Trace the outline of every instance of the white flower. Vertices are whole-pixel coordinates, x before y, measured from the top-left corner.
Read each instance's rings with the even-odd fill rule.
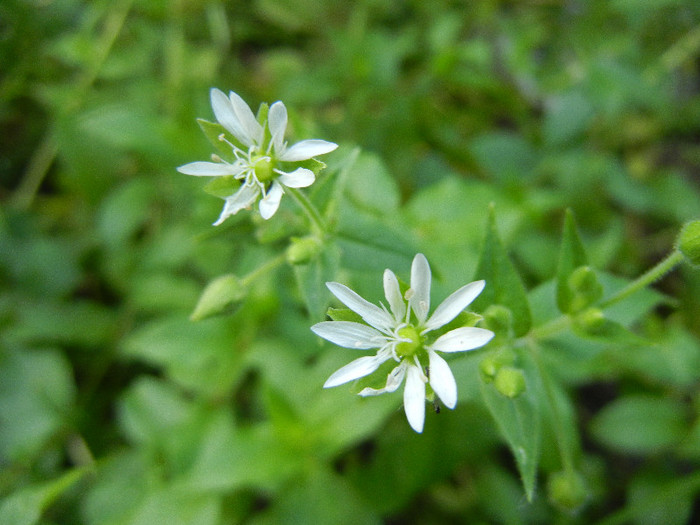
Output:
[[[284,139],[287,123],[287,109],[281,101],[276,102],[269,108],[266,124],[270,133],[266,135],[264,126],[257,121],[252,111],[239,95],[231,91],[228,97],[220,90],[213,88],[211,92],[211,104],[217,120],[245,149],[229,142],[235,159],[230,163],[218,158],[216,162],[193,162],[177,168],[180,173],[197,176],[231,176],[243,182],[237,192],[227,198],[222,212],[214,225],[219,225],[228,217],[245,208],[250,208],[262,194],[259,206],[261,216],[265,219],[272,217],[277,210],[285,187],[294,188],[308,187],[315,181],[315,175],[311,170],[300,167],[288,173],[278,168],[279,162],[300,162],[337,149],[337,144],[321,140],[304,140],[288,148]],[[226,141],[223,135],[219,139]]]
[[[389,310],[383,304],[379,307],[367,301],[344,285],[333,282],[326,283],[331,292],[350,309],[360,315],[366,324],[348,321],[327,321],[318,323],[311,328],[314,333],[339,346],[361,350],[378,348],[376,355],[360,357],[333,373],[325,383],[324,388],[334,387],[371,374],[385,362],[393,358],[398,364],[388,375],[385,387],[380,389],[366,388],[359,393],[362,397],[396,391],[406,377],[404,408],[409,423],[416,432],[422,432],[425,416],[426,382],[448,408],[453,409],[457,401],[457,389],[455,380],[447,363],[437,352],[460,352],[478,348],[489,342],[494,334],[490,330],[474,327],[462,327],[451,330],[429,344],[427,334],[449,323],[479,295],[485,286],[485,281],[476,281],[463,286],[443,301],[429,318],[431,275],[429,264],[423,254],[416,254],[411,267],[411,285],[402,298],[397,277],[389,268],[384,273],[384,291]]]

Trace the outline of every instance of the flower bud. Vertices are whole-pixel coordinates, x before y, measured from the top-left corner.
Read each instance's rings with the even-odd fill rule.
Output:
[[[321,244],[318,238],[314,236],[310,236],[302,238],[292,238],[291,242],[286,251],[286,256],[287,262],[293,265],[299,265],[307,263],[317,256],[321,248]]]
[[[496,375],[502,367],[512,365],[515,360],[515,356],[511,349],[504,349],[494,354],[492,354],[483,359],[479,364],[479,369],[482,380],[486,383],[492,383]]]
[[[694,266],[700,266],[700,221],[692,221],[685,224],[677,239],[677,248],[685,257],[688,262]]]
[[[567,511],[574,511],[584,504],[588,495],[585,482],[581,475],[576,472],[567,472],[561,471],[550,475],[547,485],[548,496],[551,502],[560,508]]]
[[[504,306],[498,304],[489,306],[483,315],[485,328],[486,328],[494,332],[497,336],[500,334],[509,334],[512,332],[513,324],[513,316],[511,310]]]
[[[193,312],[190,317],[191,320],[197,321],[221,312],[228,305],[242,300],[247,295],[247,289],[237,276],[232,274],[228,274],[219,277],[209,283],[202,293],[198,302]]]
[[[603,311],[597,308],[590,308],[577,315],[574,319],[574,327],[588,334],[594,335],[600,332],[606,326],[606,321]]]
[[[510,367],[502,367],[496,374],[494,381],[495,388],[504,396],[512,399],[517,397],[523,393],[526,389],[526,383],[524,374],[521,369]]]
[[[601,298],[603,294],[603,289],[594,270],[588,266],[580,266],[573,271],[568,280],[568,286],[572,293],[571,305],[569,311],[572,312],[578,312],[593,304]]]

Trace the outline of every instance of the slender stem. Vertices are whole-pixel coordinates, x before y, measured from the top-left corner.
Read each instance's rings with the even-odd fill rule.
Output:
[[[286,259],[286,255],[283,253],[268,261],[254,270],[249,273],[241,279],[241,283],[246,287],[263,275],[274,269],[284,263]]]
[[[676,250],[655,266],[631,283],[599,304],[599,308],[606,308],[624,299],[642,289],[645,288],[669,272],[683,260],[683,256],[680,252]]]
[[[571,321],[569,315],[562,315],[539,326],[533,328],[526,337],[538,340],[545,339],[560,332],[569,327]]]
[[[308,218],[312,226],[317,234],[321,235],[327,231],[325,222],[320,213],[304,193],[295,188],[290,188],[288,187],[284,190],[294,199],[304,212]]]

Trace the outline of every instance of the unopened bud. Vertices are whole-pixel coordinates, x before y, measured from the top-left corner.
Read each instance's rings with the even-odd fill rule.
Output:
[[[685,224],[678,237],[677,242],[677,248],[685,257],[688,262],[694,266],[700,266],[700,221],[692,221]]]
[[[504,396],[512,399],[517,397],[523,393],[526,389],[526,383],[524,374],[521,369],[510,367],[502,367],[496,374],[494,381],[495,388]]]
[[[321,248],[321,244],[318,238],[314,236],[310,236],[302,238],[293,238],[286,251],[286,258],[288,263],[295,265],[305,264],[317,256]]]
[[[228,274],[219,277],[209,283],[203,292],[193,312],[190,317],[191,320],[197,321],[221,312],[227,306],[243,299],[247,295],[247,290],[239,278],[232,274]]]
[[[490,305],[483,315],[485,328],[486,328],[492,331],[497,335],[502,334],[509,334],[512,332],[513,322],[513,316],[510,309],[501,305]]]
[[[573,273],[569,276],[568,285],[572,293],[570,312],[575,312],[580,311],[593,304],[601,298],[603,294],[603,289],[594,270],[588,266],[582,266],[575,269]]]
[[[584,480],[581,475],[576,472],[568,472],[560,471],[551,475],[547,484],[547,490],[550,501],[562,509],[568,511],[574,511],[584,504],[587,498],[588,494]]]
[[[505,366],[509,366],[513,364],[515,360],[515,356],[511,349],[504,349],[483,359],[479,364],[479,369],[482,380],[486,383],[491,383],[499,371]]]

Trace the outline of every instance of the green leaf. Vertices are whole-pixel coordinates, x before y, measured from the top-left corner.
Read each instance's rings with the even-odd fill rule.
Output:
[[[311,319],[316,320],[322,320],[325,315],[330,298],[330,294],[324,283],[335,279],[339,265],[339,251],[335,244],[328,244],[323,250],[320,255],[306,264],[297,265],[293,267],[298,286]]]
[[[166,488],[148,493],[129,522],[129,525],[149,525],[159,523],[167,523],[171,525],[216,525],[221,523],[221,500],[217,495],[209,494],[194,494],[180,487],[166,487]]]
[[[500,240],[496,227],[494,207],[491,207],[487,227],[486,236],[475,275],[475,279],[482,279],[486,280],[486,286],[478,298],[473,302],[473,309],[477,311],[483,311],[492,305],[501,305],[506,307],[511,311],[513,322],[513,332],[515,336],[521,336],[529,331],[531,324],[531,314],[525,289],[519,276],[508,256]]]
[[[631,395],[617,399],[602,409],[593,420],[591,429],[596,439],[610,448],[624,453],[639,454],[655,453],[677,444],[687,434],[686,413],[683,404],[676,400],[656,397],[649,395]]]
[[[581,241],[577,230],[573,213],[569,208],[566,213],[558,264],[557,275],[557,306],[561,312],[566,313],[571,311],[573,299],[573,292],[569,284],[569,279],[576,268],[586,266],[588,262],[584,247]]]
[[[518,468],[528,501],[533,501],[540,450],[541,432],[541,424],[539,412],[531,397],[533,389],[531,384],[528,384],[528,390],[514,399],[507,398],[497,391],[492,384],[481,383],[481,390],[484,401],[513,454]]]
[[[49,482],[23,488],[4,499],[0,505],[0,523],[15,525],[32,525],[40,522],[42,513],[63,493],[80,480],[87,471],[83,469],[76,469],[67,472],[57,479]]]
[[[230,145],[220,139],[221,135],[224,135],[224,138],[233,144],[240,147],[244,150],[248,150],[236,140],[221,124],[208,121],[200,118],[197,122],[207,138],[224,159],[232,160],[232,149]]]
[[[370,511],[366,503],[357,493],[353,486],[345,478],[338,475],[325,467],[316,467],[308,475],[298,480],[290,486],[288,490],[278,495],[272,507],[260,519],[255,521],[255,525],[289,523],[331,523],[339,525],[372,524],[380,525],[382,520]]]
[[[75,396],[75,387],[69,362],[61,353],[52,350],[42,351],[19,350],[0,352],[0,423],[0,457],[21,461],[30,458],[45,446],[66,424]]]
[[[345,196],[359,209],[365,210],[373,214],[384,215],[395,213],[399,206],[400,198],[398,186],[378,156],[367,153],[362,153],[355,161],[352,171],[352,184],[348,184],[345,188]]]
[[[196,491],[211,492],[226,492],[245,487],[254,487],[273,490],[301,471],[308,459],[297,451],[291,450],[281,442],[269,422],[243,428],[235,428],[229,417],[223,413],[206,429],[197,457],[191,470],[183,480],[186,486]]]
[[[329,307],[326,314],[331,320],[336,321],[346,321],[353,322],[362,323],[364,322],[361,316],[355,312],[349,309],[345,308],[337,308]]]

